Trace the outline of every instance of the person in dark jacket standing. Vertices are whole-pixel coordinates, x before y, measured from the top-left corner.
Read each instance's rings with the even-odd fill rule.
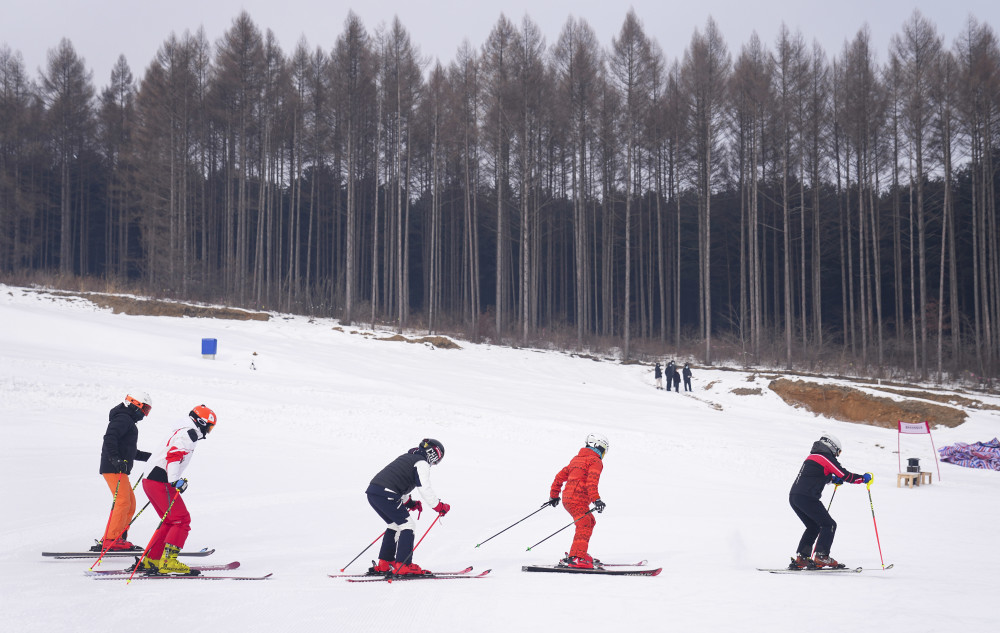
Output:
[[[873,478],[870,472],[860,475],[852,473],[843,468],[837,459],[841,452],[841,442],[831,434],[824,434],[812,447],[809,455],[803,463],[789,493],[789,502],[793,510],[805,526],[796,554],[789,566],[790,569],[816,568],[828,567],[839,568],[845,567],[829,556],[837,525],[820,500],[825,485],[831,482],[837,485],[844,483],[868,484]],[[815,542],[815,555],[811,553]]]
[[[663,386],[662,377],[663,377],[661,365],[657,362],[654,369],[654,376],[656,383],[656,388],[662,390]]]
[[[691,382],[692,374],[689,363],[685,363],[684,367],[682,371],[683,378],[685,391],[691,391],[692,389]]]
[[[416,510],[418,519],[423,508],[421,501],[412,499],[411,493],[418,488],[421,496],[433,510],[443,516],[450,510],[450,506],[439,499],[431,487],[430,480],[430,466],[440,463],[445,453],[442,443],[432,438],[424,438],[417,447],[398,457],[374,476],[366,492],[370,505],[387,525],[380,549],[378,562],[367,570],[369,574],[394,574],[399,575],[432,574],[412,562],[415,522],[409,513]]]
[[[681,377],[680,373],[675,366],[672,370],[672,374],[669,378],[671,381],[674,392],[679,392]],[[672,385],[669,384],[668,383],[668,391]]]
[[[135,497],[128,477],[136,460],[147,461],[151,453],[137,450],[138,430],[136,424],[151,412],[151,399],[145,391],[130,391],[124,400],[109,411],[109,423],[103,438],[99,472],[104,478],[114,498],[113,508],[102,539],[103,550],[142,550],[127,541],[127,528],[135,511]]]

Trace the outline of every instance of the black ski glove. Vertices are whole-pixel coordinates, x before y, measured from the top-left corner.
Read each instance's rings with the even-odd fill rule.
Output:
[[[117,457],[116,459],[111,460],[111,465],[115,472],[120,473],[127,473],[128,469],[128,461]]]
[[[598,499],[593,502],[595,512],[602,513],[607,505],[600,499]]]
[[[548,505],[552,507],[557,507],[560,501],[560,497],[552,497],[546,502],[542,504],[542,508],[546,505]]]

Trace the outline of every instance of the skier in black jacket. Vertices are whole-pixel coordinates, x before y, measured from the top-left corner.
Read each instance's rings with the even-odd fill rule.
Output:
[[[136,460],[147,461],[151,453],[137,450],[138,430],[136,424],[151,412],[151,398],[144,391],[132,391],[109,412],[109,422],[103,439],[99,471],[105,480],[114,497],[113,508],[102,539],[103,548],[109,550],[125,550],[138,549],[127,540],[127,530],[136,506],[134,494],[128,477]]]
[[[806,527],[798,545],[796,557],[792,559],[789,568],[818,568],[827,567],[840,568],[845,567],[829,556],[837,525],[820,500],[825,485],[830,482],[839,485],[843,483],[867,484],[873,479],[871,474],[858,475],[845,470],[837,459],[841,452],[841,442],[831,434],[825,434],[812,445],[810,454],[803,463],[789,492],[789,502],[793,510]],[[811,556],[814,542],[816,547],[815,555]]]
[[[439,499],[430,486],[430,466],[440,462],[444,455],[444,446],[436,439],[424,438],[417,447],[398,457],[379,472],[371,481],[366,493],[370,504],[387,525],[381,546],[378,563],[367,571],[371,574],[431,574],[411,561],[413,551],[415,522],[409,513],[416,511],[419,517],[422,510],[422,502],[412,499],[411,494],[415,488],[419,489],[422,497],[442,517],[450,510],[450,506]]]

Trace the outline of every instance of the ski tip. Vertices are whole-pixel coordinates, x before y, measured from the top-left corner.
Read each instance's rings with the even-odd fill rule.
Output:
[[[662,571],[662,568],[658,568],[650,571],[649,576],[655,576],[659,575]]]

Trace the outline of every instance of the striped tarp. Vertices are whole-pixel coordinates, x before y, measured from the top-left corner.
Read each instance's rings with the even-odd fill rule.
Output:
[[[951,446],[945,446],[939,450],[941,460],[964,467],[986,469],[1000,471],[1000,440],[995,438],[991,441],[986,443],[980,442],[969,444],[959,442]]]

